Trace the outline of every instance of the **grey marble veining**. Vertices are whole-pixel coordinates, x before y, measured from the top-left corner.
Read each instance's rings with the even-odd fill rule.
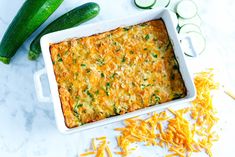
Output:
[[[85,152],[85,148],[89,148],[91,138],[106,135],[110,138],[112,148],[116,147],[115,138],[116,133],[112,129],[123,124],[120,122],[70,135],[64,135],[58,132],[55,122],[52,104],[48,103],[39,103],[36,97],[33,79],[34,73],[44,67],[44,63],[41,56],[37,62],[28,61],[27,56],[29,44],[35,35],[47,24],[58,16],[80,4],[87,2],[86,0],[66,0],[59,8],[22,46],[12,60],[11,65],[5,65],[0,62],[0,157],[75,157],[79,153]],[[196,2],[198,3],[200,15],[203,20],[202,28],[207,41],[207,49],[198,59],[186,58],[192,72],[200,70],[206,67],[214,67],[219,69],[220,73],[225,75],[221,76],[230,87],[235,87],[235,77],[234,73],[235,65],[234,59],[235,41],[235,14],[234,12],[235,4],[233,0],[226,0],[222,2],[218,0],[200,0]],[[118,18],[143,11],[133,6],[132,0],[92,0],[99,3],[101,7],[101,11],[99,16],[93,20],[89,21],[88,23],[110,19]],[[19,0],[12,2],[10,6],[8,0],[0,0],[0,39],[1,39],[7,27],[24,1],[25,0]],[[234,101],[225,95],[221,94],[217,101],[221,104],[226,105],[226,109],[220,106],[224,116],[223,121],[226,121],[225,128],[228,123],[230,127],[226,133],[235,130],[235,126],[228,119],[234,118],[235,106]],[[140,155],[157,156],[163,157],[165,150],[158,150],[146,148],[140,148]],[[232,151],[232,145],[228,139],[222,139],[222,143],[226,144],[225,150],[228,156]],[[222,153],[218,150],[214,150],[216,157],[220,157]],[[234,134],[229,137],[235,139]],[[219,143],[216,148],[222,145]],[[45,87],[47,91],[49,87]],[[47,80],[45,79],[45,85]]]

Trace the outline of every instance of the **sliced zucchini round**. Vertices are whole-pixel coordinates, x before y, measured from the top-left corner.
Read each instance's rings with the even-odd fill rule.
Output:
[[[193,46],[193,47],[195,50],[198,56],[199,55],[205,50],[206,45],[206,41],[203,35],[200,33],[192,31],[193,32],[188,32],[187,35],[189,35],[191,39]],[[194,55],[190,49],[187,49],[184,51],[186,55],[193,57],[195,57],[195,53]],[[183,43],[186,41],[182,40],[182,44],[184,45],[187,43]]]
[[[157,0],[154,6],[153,5],[153,9],[155,7],[166,7],[170,4],[170,0]]]
[[[187,19],[194,17],[197,13],[197,7],[195,3],[191,0],[181,0],[183,1],[179,2],[176,8],[177,14],[181,17]]]
[[[143,9],[151,9],[154,5],[156,2],[156,0],[134,0],[135,5],[140,8]]]
[[[193,24],[186,24],[182,26],[179,31],[179,34],[183,34],[194,31],[195,32],[201,33],[201,30],[197,25]]]
[[[174,11],[172,12],[176,12],[176,8],[177,4],[182,0],[171,0],[168,6],[167,7],[168,9]]]
[[[200,19],[199,15],[195,15],[194,17],[189,19],[185,19],[181,17],[178,17],[179,26],[181,27],[186,24],[193,24],[199,26],[201,25],[201,17]]]

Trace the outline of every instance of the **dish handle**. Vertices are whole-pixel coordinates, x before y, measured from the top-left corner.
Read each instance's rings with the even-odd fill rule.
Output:
[[[182,44],[182,41],[185,40],[187,41],[188,45],[187,45],[190,50],[191,50],[191,54],[190,55],[185,52],[184,52],[187,56],[194,57],[198,57],[199,55],[196,51],[193,44],[192,40],[190,36],[186,34],[187,35],[180,35],[180,39],[181,43]],[[186,46],[184,45],[182,45],[182,46]],[[186,47],[182,47],[184,48]]]
[[[44,68],[40,70],[36,72],[35,71],[34,77],[34,81],[36,94],[39,102],[47,102],[47,103],[51,102],[51,97],[49,96],[44,96],[43,91],[41,79],[42,75],[45,75],[46,73],[46,69]]]

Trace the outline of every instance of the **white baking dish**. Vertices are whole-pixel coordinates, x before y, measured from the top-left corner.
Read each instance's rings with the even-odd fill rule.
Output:
[[[41,45],[43,56],[45,63],[45,69],[41,70],[35,74],[35,79],[36,89],[38,97],[41,101],[47,101],[51,98],[44,97],[42,91],[42,87],[40,82],[40,78],[42,74],[47,73],[49,81],[51,93],[52,101],[54,105],[54,109],[57,126],[60,131],[64,133],[70,133],[87,129],[96,127],[125,119],[139,115],[151,112],[169,107],[173,105],[181,105],[194,99],[196,94],[194,85],[186,64],[183,52],[180,45],[180,41],[175,29],[172,19],[168,10],[164,9],[156,9],[125,18],[121,19],[117,19],[108,21],[104,21],[96,23],[84,25],[77,27],[53,33],[45,35],[41,39]],[[129,113],[122,115],[120,115],[95,122],[89,123],[79,127],[70,129],[66,127],[60,101],[56,79],[54,73],[53,66],[50,55],[49,48],[50,43],[55,43],[60,42],[66,39],[73,38],[78,38],[108,31],[120,27],[133,25],[155,19],[160,19],[160,17],[164,21],[167,28],[168,34],[172,43],[174,50],[176,58],[179,64],[179,68],[185,84],[187,91],[187,97],[158,105],[152,106]]]

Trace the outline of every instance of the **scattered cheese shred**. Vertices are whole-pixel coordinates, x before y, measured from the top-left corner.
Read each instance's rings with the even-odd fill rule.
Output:
[[[102,141],[102,142],[100,146],[99,148],[98,146],[96,157],[104,157],[105,149],[106,145],[106,141]]]
[[[97,140],[106,140],[106,137],[104,136],[103,137],[99,137],[95,139]]]
[[[105,149],[109,157],[112,157],[113,156],[111,151],[109,147],[106,145]]]
[[[79,155],[82,157],[82,156],[95,155],[97,157],[103,157],[108,156],[106,157],[111,157],[113,156],[111,151],[109,147],[108,146],[106,139],[106,137],[104,136],[96,138],[94,138],[92,140],[92,144],[91,142],[92,148],[95,151],[87,152]],[[100,143],[97,145],[96,146],[96,141]],[[108,153],[107,154],[107,155],[104,154]]]
[[[115,154],[121,155],[125,155],[124,154],[123,152],[115,152]]]
[[[95,154],[95,152],[91,151],[92,152],[87,152],[79,155],[82,156],[80,157],[91,155]]]
[[[92,149],[95,150],[97,149],[95,139],[93,137],[92,142]]]
[[[166,111],[159,113],[155,113],[149,118],[145,120],[139,119],[129,119],[125,120],[125,128],[116,128],[115,130],[121,132],[121,135],[117,137],[117,142],[122,151],[115,153],[123,156],[127,156],[131,152],[132,148],[129,148],[132,143],[139,142],[144,142],[148,145],[157,145],[161,147],[167,146],[169,150],[173,153],[165,156],[168,157],[178,156],[182,157],[189,156],[194,152],[198,152],[204,150],[210,156],[212,156],[211,150],[212,142],[217,141],[219,137],[215,132],[212,132],[212,129],[218,120],[216,116],[216,111],[214,108],[212,103],[211,90],[217,89],[219,83],[215,83],[213,79],[213,74],[211,68],[208,71],[197,73],[195,77],[194,81],[197,91],[197,95],[196,99],[192,103],[192,107],[175,111],[169,108],[170,113],[173,114],[173,118],[169,116]],[[191,119],[195,120],[195,122],[186,118],[186,114],[190,114]],[[166,123],[166,128],[163,127],[163,123]]]

